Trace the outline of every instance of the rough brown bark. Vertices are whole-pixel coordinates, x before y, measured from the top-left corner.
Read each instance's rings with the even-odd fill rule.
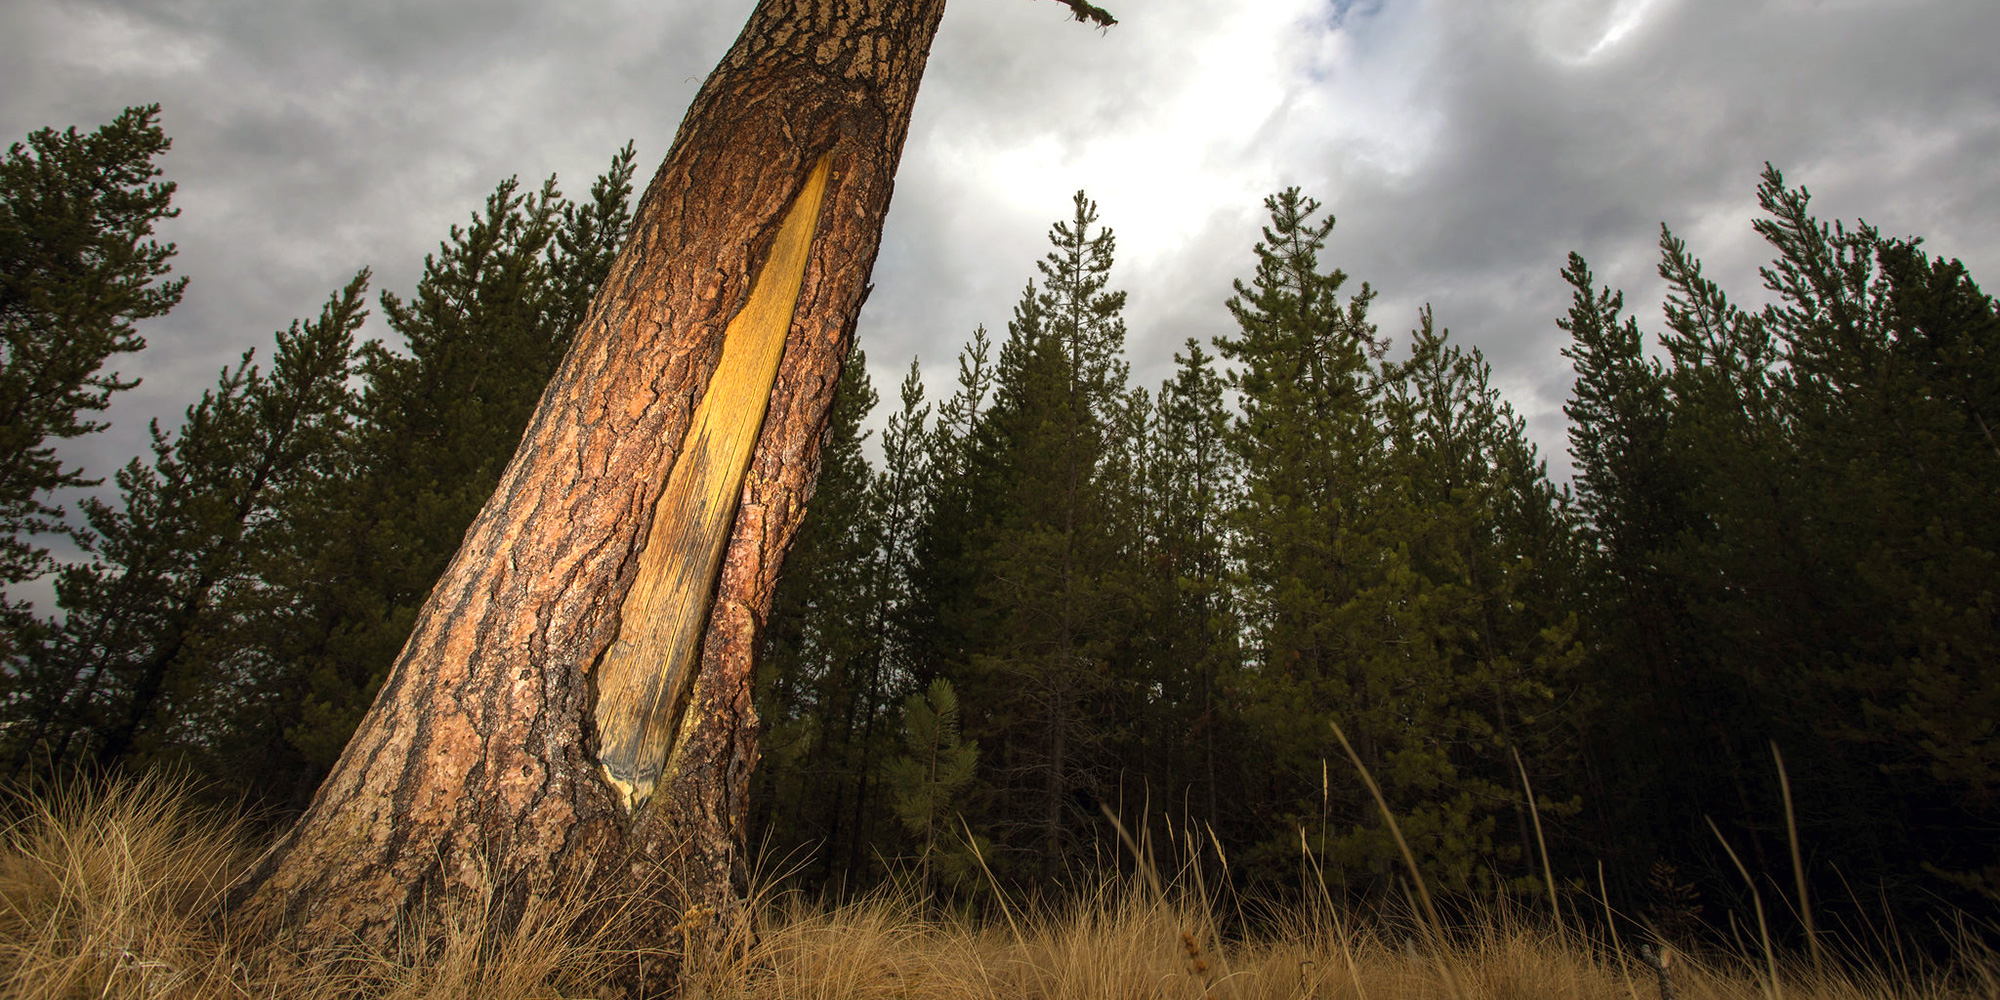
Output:
[[[690,108],[667,158],[642,198],[630,238],[539,406],[519,450],[428,601],[375,703],[299,824],[232,894],[232,919],[270,928],[294,945],[391,944],[401,924],[446,900],[476,901],[504,920],[532,902],[574,891],[641,894],[646,902],[624,916],[638,932],[668,927],[686,905],[728,905],[740,887],[743,796],[757,756],[750,679],[753,642],[816,474],[821,431],[864,297],[917,87],[945,0],[764,0]],[[620,629],[620,610],[649,534],[678,527],[653,523],[655,506],[721,351],[721,332],[743,304],[787,208],[822,154],[832,169],[785,349],[731,529],[690,695],[661,784],[648,804],[629,816],[597,769],[592,671]]]

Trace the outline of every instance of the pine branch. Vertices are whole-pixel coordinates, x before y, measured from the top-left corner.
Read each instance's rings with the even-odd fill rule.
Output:
[[[1117,19],[1106,9],[1096,6],[1084,0],[1056,0],[1070,8],[1075,21],[1086,23],[1093,23],[1100,27],[1108,28],[1118,23]]]

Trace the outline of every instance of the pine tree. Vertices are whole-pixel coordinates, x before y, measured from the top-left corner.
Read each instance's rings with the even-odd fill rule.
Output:
[[[1877,264],[1888,295],[1878,300],[1908,396],[1902,401],[1915,411],[1895,423],[1921,430],[1924,454],[1909,456],[1917,476],[1910,493],[1919,512],[1897,553],[1882,545],[1860,564],[1891,607],[1910,608],[1891,658],[1892,669],[1863,668],[1841,678],[1851,713],[1848,717],[1894,733],[1897,742],[1920,749],[1914,760],[1902,755],[1884,765],[1891,773],[1921,774],[1961,807],[1924,832],[1923,866],[1991,903],[2000,900],[2000,855],[1965,830],[1993,822],[2000,793],[2000,746],[1994,720],[2000,719],[2000,634],[1991,600],[1992,581],[2000,578],[2000,531],[1994,527],[1989,500],[2000,491],[2000,449],[1994,445],[1994,414],[2000,411],[2000,306],[1978,287],[1959,260],[1931,259],[1911,240],[1893,240],[1877,246]],[[1850,722],[1835,731],[1841,736],[1861,728]]]
[[[1598,701],[1585,717],[1597,781],[1590,797],[1607,808],[1596,814],[1598,842],[1607,846],[1676,823],[1685,803],[1708,800],[1706,780],[1727,770],[1713,765],[1711,730],[1699,716],[1704,675],[1689,648],[1694,632],[1679,581],[1668,568],[1679,540],[1694,519],[1687,502],[1692,473],[1672,444],[1674,412],[1665,368],[1648,357],[1636,320],[1624,315],[1623,293],[1597,288],[1586,261],[1572,252],[1561,275],[1574,291],[1567,317],[1557,323],[1573,340],[1564,351],[1578,374],[1571,401],[1565,405],[1584,551],[1580,598],[1583,630],[1593,655]],[[1649,846],[1633,845],[1616,853],[1650,865]],[[1706,766],[1677,771],[1673,762],[1691,753]]]
[[[1102,785],[1092,766],[1101,734],[1090,717],[1107,684],[1107,656],[1122,636],[1120,618],[1129,617],[1110,581],[1117,552],[1103,468],[1127,399],[1122,292],[1106,291],[1116,243],[1110,230],[1097,230],[1096,206],[1078,191],[1071,220],[1051,228],[1052,251],[1037,264],[1043,286],[1030,283],[1015,311],[996,371],[993,405],[976,424],[967,477],[980,511],[972,555],[978,578],[975,631],[964,660],[955,665],[960,687],[981,715],[967,724],[996,757],[989,830],[1033,860],[1044,885],[1055,880],[1079,819],[1090,823],[1092,810],[1072,810],[1073,797],[1090,798]]]
[[[1376,642],[1343,613],[1377,570],[1380,542],[1371,536],[1381,477],[1382,436],[1374,415],[1379,388],[1371,375],[1369,353],[1377,338],[1367,310],[1375,292],[1366,284],[1343,302],[1344,271],[1320,269],[1319,257],[1335,221],[1315,219],[1320,204],[1292,187],[1265,200],[1271,219],[1254,251],[1258,263],[1251,283],[1238,282],[1228,305],[1240,332],[1216,340],[1223,357],[1233,362],[1229,384],[1240,393],[1240,412],[1227,437],[1243,473],[1242,493],[1232,516],[1232,557],[1242,574],[1239,590],[1248,644],[1245,680],[1245,719],[1260,736],[1270,762],[1244,791],[1257,804],[1264,849],[1245,858],[1288,865],[1296,855],[1298,826],[1325,830],[1329,717],[1349,718],[1372,707],[1375,691],[1358,658]],[[1371,768],[1383,764],[1375,733],[1358,732],[1360,749]]]
[[[1125,561],[1137,614],[1128,647],[1115,666],[1119,687],[1116,733],[1119,768],[1164,802],[1178,803],[1175,810],[1229,834],[1244,815],[1223,806],[1241,780],[1246,759],[1238,750],[1250,742],[1223,690],[1235,685],[1240,625],[1234,606],[1227,517],[1236,499],[1235,466],[1227,444],[1228,414],[1223,401],[1225,384],[1212,356],[1191,338],[1175,357],[1177,372],[1160,386],[1146,427],[1132,438],[1142,444],[1130,450],[1141,466],[1131,487],[1142,495],[1127,525],[1132,550]]]
[[[1823,862],[1807,864],[1809,879],[1837,866],[1846,882],[1879,882],[1910,899],[1916,886],[1994,894],[2000,862],[1969,830],[1993,821],[1989,804],[2000,779],[1988,722],[2000,701],[1990,592],[2000,541],[1987,510],[2000,470],[1984,418],[1992,398],[1995,309],[1955,262],[1932,262],[1909,240],[1888,240],[1867,224],[1827,225],[1811,217],[1808,194],[1766,168],[1756,227],[1777,252],[1763,279],[1775,302],[1753,313],[1735,307],[1682,242],[1662,227],[1660,276],[1668,283],[1663,364],[1644,360],[1635,324],[1617,321],[1617,296],[1592,291],[1587,269],[1574,257],[1565,276],[1578,291],[1568,322],[1579,379],[1571,411],[1581,504],[1590,520],[1589,627],[1598,693],[1590,716],[1591,771],[1619,794],[1606,802],[1603,838],[1635,882],[1649,855],[1669,857],[1713,894],[1736,892],[1734,870],[1701,862],[1711,852],[1705,827],[1661,835],[1689,812],[1708,813],[1757,858],[1781,857],[1790,847],[1768,831],[1784,806],[1769,747],[1782,747],[1803,836]],[[1839,899],[1840,880],[1815,899]]]
[[[177,214],[170,204],[176,185],[155,180],[163,172],[154,162],[171,144],[157,122],[159,106],[132,107],[89,135],[45,128],[12,145],[0,167],[0,364],[0,588],[36,578],[53,568],[46,550],[30,539],[36,533],[75,533],[53,496],[58,490],[96,485],[83,470],[64,465],[56,443],[103,429],[84,414],[105,409],[112,394],[138,384],[102,370],[114,355],[139,351],[146,345],[135,324],[164,314],[180,301],[187,280],[168,278],[175,246],[152,239],[156,224]],[[12,665],[36,640],[37,628],[25,603],[0,598],[0,665]]]
[[[906,753],[886,762],[882,776],[890,793],[895,814],[904,827],[920,843],[917,865],[919,885],[928,891],[934,869],[941,869],[947,877],[960,882],[970,872],[965,850],[952,847],[964,841],[952,828],[955,817],[951,802],[972,782],[979,757],[978,743],[961,740],[959,703],[955,692],[946,678],[934,679],[924,694],[910,694],[903,706],[903,742]]]
[[[1435,885],[1459,891],[1498,888],[1519,848],[1497,835],[1499,817],[1511,811],[1525,818],[1513,779],[1515,751],[1541,763],[1556,729],[1550,706],[1580,658],[1559,571],[1535,568],[1565,558],[1566,515],[1518,419],[1494,391],[1484,359],[1453,346],[1424,311],[1405,360],[1375,367],[1376,330],[1367,317],[1371,288],[1342,300],[1343,272],[1321,270],[1319,259],[1334,222],[1293,188],[1271,197],[1255,278],[1229,302],[1241,333],[1218,340],[1242,397],[1242,413],[1227,434],[1245,479],[1232,521],[1251,650],[1242,678],[1246,717],[1270,762],[1254,792],[1261,844],[1241,856],[1255,868],[1292,863],[1302,839],[1316,857],[1340,867],[1344,885],[1382,887],[1398,847],[1380,821],[1342,822],[1337,817],[1372,815],[1358,782],[1328,767],[1345,756],[1328,723],[1338,723],[1382,788],[1403,835]]]
[[[1575,464],[1579,508],[1587,519],[1587,536],[1618,578],[1635,578],[1686,519],[1677,507],[1680,487],[1665,456],[1669,407],[1662,369],[1645,357],[1643,340],[1635,320],[1623,316],[1623,294],[1609,289],[1598,291],[1585,259],[1572,252],[1562,275],[1574,290],[1568,317],[1557,323],[1575,342],[1563,351],[1578,372],[1574,395],[1564,409],[1571,422],[1570,449]]]
[[[1774,530],[1732,531],[1711,557],[1764,589],[1743,594],[1754,618],[1716,621],[1747,659],[1772,650],[1789,653],[1786,670],[1744,661],[1738,669],[1778,695],[1773,730],[1803,746],[1785,751],[1806,773],[1800,781],[1849,855],[1848,872],[1882,864],[1881,877],[1943,887],[1939,874],[1989,900],[2000,897],[2000,854],[1972,831],[1994,823],[2000,771],[1992,721],[2000,702],[2000,629],[1996,629],[1992,582],[2000,565],[2000,530],[1991,514],[1991,499],[2000,488],[2000,459],[1987,436],[2000,339],[1995,307],[1957,262],[1931,261],[1913,240],[1888,240],[1864,222],[1829,226],[1810,215],[1810,195],[1767,167],[1757,194],[1766,216],[1754,224],[1778,254],[1763,279],[1777,300],[1758,315],[1781,351],[1783,368],[1771,381],[1785,454],[1765,459],[1791,473],[1794,517]]]
[[[1356,599],[1368,618],[1395,624],[1369,657],[1379,662],[1369,671],[1394,679],[1384,704],[1390,711],[1371,727],[1389,749],[1387,791],[1410,808],[1400,828],[1440,885],[1456,890],[1496,888],[1510,865],[1534,853],[1516,774],[1517,760],[1551,778],[1569,769],[1558,749],[1566,735],[1555,708],[1574,690],[1582,654],[1562,563],[1569,560],[1567,512],[1526,435],[1525,425],[1490,383],[1491,368],[1477,350],[1463,352],[1424,309],[1405,360],[1384,367],[1385,495],[1379,509],[1385,539],[1393,539],[1384,576]],[[1513,846],[1496,829],[1505,811],[1514,814]],[[1574,812],[1577,803],[1543,800],[1542,813]]]
[[[932,406],[924,401],[925,392],[917,359],[913,359],[899,390],[900,410],[888,418],[884,434],[883,467],[871,480],[870,495],[881,522],[882,549],[874,567],[878,598],[870,624],[877,636],[877,645],[890,657],[896,672],[914,685],[920,668],[910,626],[920,548],[926,523],[930,520],[928,481],[933,481],[930,419]]]
[[[238,754],[236,728],[245,722],[235,701],[244,680],[244,631],[258,629],[264,602],[256,555],[290,485],[345,429],[352,338],[366,314],[361,302],[369,276],[365,270],[328,301],[317,320],[280,331],[269,372],[254,367],[250,351],[194,406],[174,433],[153,425],[153,461],[130,464],[117,475],[123,506],[85,501],[95,544],[94,561],[66,569],[57,587],[66,622],[50,654],[35,663],[22,744],[9,749],[15,761],[64,764],[80,758],[114,766],[130,759],[180,759],[219,779],[237,778],[223,764],[253,761],[255,754]]]
[[[953,394],[940,405],[935,419],[919,446],[925,470],[917,500],[919,518],[913,526],[908,602],[900,615],[900,629],[906,637],[908,661],[922,683],[968,660],[972,648],[979,579],[969,552],[988,497],[971,478],[978,428],[985,416],[995,377],[990,340],[982,325],[958,354],[958,374]]]
[[[914,98],[944,0],[826,10],[762,2],[699,95],[644,200],[643,221],[543,400],[521,449],[436,588],[383,690],[306,815],[237,890],[240,920],[295,919],[307,941],[392,939],[413,880],[438,880],[445,899],[504,886],[511,900],[544,895],[583,872],[606,893],[657,885],[648,858],[682,888],[681,905],[645,892],[627,924],[636,937],[685,926],[688,906],[728,906],[740,880],[742,806],[755,750],[751,690],[756,637],[817,471],[818,444],[865,292]],[[618,977],[633,991],[670,985],[677,962]],[[468,603],[510,611],[504,622],[472,614]],[[467,735],[448,749],[433,745],[439,730]],[[548,778],[536,795],[517,791],[539,772]],[[491,857],[478,852],[499,841],[510,848]],[[462,795],[478,808],[445,805]]]
[[[888,417],[883,442],[883,468],[870,476],[867,498],[878,545],[866,561],[866,607],[857,624],[865,631],[870,660],[865,691],[872,711],[862,732],[861,751],[854,769],[862,784],[856,797],[854,827],[858,833],[874,826],[877,799],[886,791],[870,783],[892,739],[890,725],[897,696],[921,688],[920,669],[908,629],[920,533],[926,517],[924,480],[929,476],[927,443],[929,411],[917,360],[913,359],[899,390],[900,409]],[[858,836],[849,870],[859,870],[864,844]]]

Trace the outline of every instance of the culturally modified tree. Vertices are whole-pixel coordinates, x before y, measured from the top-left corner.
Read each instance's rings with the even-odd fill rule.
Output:
[[[495,485],[627,229],[634,154],[629,143],[596,180],[586,203],[568,201],[552,179],[525,193],[514,178],[501,182],[464,227],[454,226],[437,253],[428,256],[414,295],[407,301],[387,291],[380,298],[387,323],[403,342],[401,352],[378,340],[362,344],[356,366],[362,387],[341,468],[290,513],[313,528],[296,573],[277,583],[289,590],[291,622],[266,653],[275,671],[267,690],[291,692],[276,709],[287,729],[287,752],[307,793],[337,757],[411,629],[418,611]]]
[[[233,894],[236,918],[273,926],[302,943],[387,942],[412,912],[455,898],[486,900],[502,927],[533,903],[575,888],[628,894],[622,929],[652,938],[738,898],[745,791],[757,757],[750,674],[757,633],[818,468],[821,433],[868,281],[911,108],[943,2],[764,0],[694,100],[663,165],[641,199],[630,234],[540,402],[517,451],[425,604],[374,702],[302,820]],[[655,962],[626,980],[672,975],[670,964]]]

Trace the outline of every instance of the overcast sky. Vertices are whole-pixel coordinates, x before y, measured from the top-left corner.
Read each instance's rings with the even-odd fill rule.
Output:
[[[1265,194],[1299,184],[1340,219],[1325,260],[1380,289],[1376,320],[1400,343],[1426,301],[1460,342],[1482,348],[1558,477],[1568,475],[1561,407],[1572,381],[1555,324],[1569,298],[1556,272],[1574,248],[1657,329],[1659,284],[1652,272],[1658,224],[1669,223],[1739,298],[1761,301],[1755,268],[1767,255],[1750,228],[1758,170],[1767,159],[1812,189],[1822,218],[1865,218],[1892,235],[1925,235],[1932,252],[1962,258],[1989,287],[2000,284],[2000,2],[1957,0],[1107,0],[1122,23],[1102,33],[1074,23],[1050,0],[954,0],[931,55],[859,338],[885,401],[913,355],[921,356],[935,396],[947,391],[955,351],[978,323],[999,333],[1073,190],[1087,189],[1120,239],[1114,285],[1130,292],[1128,351],[1136,381],[1157,385],[1183,339],[1227,332],[1230,280],[1249,274]],[[174,148],[162,161],[184,214],[164,227],[190,289],[176,312],[143,328],[151,347],[118,363],[145,383],[114,406],[114,429],[68,450],[94,474],[107,473],[143,448],[148,417],[171,425],[225,363],[317,307],[361,265],[375,268],[377,290],[411,291],[424,255],[505,176],[558,177],[577,196],[626,139],[636,139],[643,180],[665,153],[688,100],[744,22],[753,0],[9,0],[0,6],[0,134],[12,141],[43,125],[95,127],[129,104],[158,102]]]

